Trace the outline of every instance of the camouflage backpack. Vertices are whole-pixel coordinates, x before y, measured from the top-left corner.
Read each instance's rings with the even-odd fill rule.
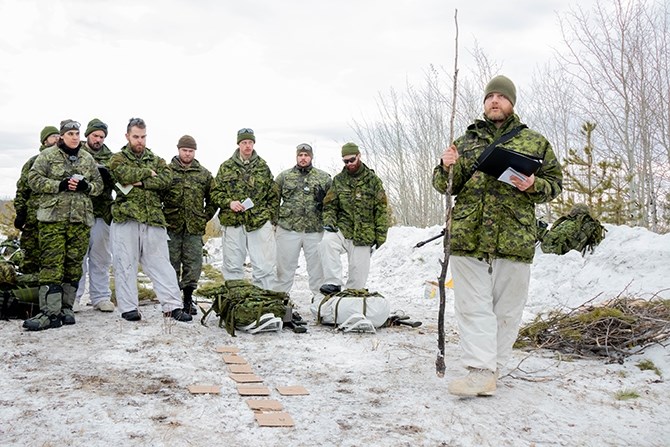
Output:
[[[584,255],[587,249],[592,253],[594,249],[604,238],[606,230],[597,219],[595,219],[590,215],[589,208],[583,204],[576,204],[567,215],[560,217],[552,226],[544,236],[541,244],[541,248],[544,253],[552,253],[561,255],[573,250],[579,251]]]
[[[222,286],[202,294],[213,299],[212,306],[203,316],[201,321],[203,325],[210,312],[214,312],[219,318],[219,327],[225,327],[230,336],[235,336],[236,327],[244,326],[259,321],[261,316],[268,313],[272,313],[277,317],[283,318],[286,312],[286,307],[290,304],[288,294],[281,292],[275,292],[255,286],[244,280],[227,280]]]

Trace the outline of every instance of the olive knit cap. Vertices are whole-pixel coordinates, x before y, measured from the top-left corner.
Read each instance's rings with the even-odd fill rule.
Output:
[[[249,128],[243,128],[238,131],[237,136],[237,144],[244,140],[252,140],[255,144],[255,135],[253,130]]]
[[[67,132],[71,130],[75,130],[79,131],[80,127],[80,123],[71,119],[66,119],[60,122],[60,132],[59,130],[60,135],[64,135]]]
[[[513,107],[516,102],[516,88],[514,84],[510,79],[503,75],[499,75],[491,79],[486,86],[484,94],[484,100],[492,93],[499,93],[506,97],[511,103]]]
[[[104,132],[106,138],[108,134],[108,128],[107,124],[96,118],[94,118],[88,123],[87,128],[85,132],[85,137],[87,137],[93,132],[99,130]]]
[[[356,155],[360,154],[359,148],[356,144],[352,142],[349,142],[342,146],[342,157],[350,156],[351,155]]]
[[[45,126],[40,133],[40,144],[44,144],[47,138],[52,135],[59,134],[59,129],[54,126]]]
[[[177,148],[190,148],[196,150],[197,150],[197,144],[195,140],[192,136],[188,135],[184,135],[179,139],[177,144]]]
[[[312,146],[306,143],[301,143],[303,144],[299,144],[296,148],[296,155],[298,155],[301,153],[305,153],[309,154],[310,157],[313,157],[313,151]]]

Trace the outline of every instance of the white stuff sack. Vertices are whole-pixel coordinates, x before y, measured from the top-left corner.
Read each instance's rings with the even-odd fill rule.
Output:
[[[377,293],[370,293],[366,296],[359,296],[347,295],[347,289],[337,294],[324,297],[318,294],[311,306],[311,311],[316,318],[318,323],[340,325],[350,317],[355,314],[363,314],[367,319],[371,321],[375,328],[381,327],[388,320],[390,313],[390,304],[386,298]]]

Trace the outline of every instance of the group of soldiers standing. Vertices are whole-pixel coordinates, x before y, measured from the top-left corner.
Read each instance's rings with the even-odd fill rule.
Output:
[[[363,288],[367,279],[372,250],[385,242],[388,226],[387,199],[380,179],[362,161],[358,146],[349,142],[342,147],[344,169],[334,177],[312,166],[313,148],[307,143],[296,147],[296,165],[274,178],[267,164],[254,149],[256,137],[252,129],[244,128],[237,132],[237,149],[220,167],[215,177],[195,159],[196,139],[184,134],[177,143],[178,153],[169,164],[146,147],[146,123],[140,118],[131,118],[126,129],[127,144],[115,154],[104,144],[109,129],[99,118],[91,120],[84,131],[85,141],[80,141],[80,124],[72,120],[61,121],[60,128],[46,126],[40,134],[40,153],[27,160],[17,183],[15,227],[20,230],[24,259],[21,270],[24,275],[35,275],[38,281],[40,313],[22,324],[27,330],[41,330],[75,323],[74,306],[81,298],[88,279],[91,306],[101,312],[114,312],[109,272],[113,266],[117,310],[126,321],[141,321],[138,303],[137,274],[140,268],[149,277],[166,317],[189,322],[197,312],[192,300],[202,269],[203,237],[207,223],[217,212],[222,228],[223,261],[222,270],[225,280],[243,279],[247,255],[251,263],[253,284],[268,290],[290,292],[302,248],[306,262],[311,292],[327,294],[346,288]],[[348,281],[343,285],[340,255],[347,252],[349,263]]]

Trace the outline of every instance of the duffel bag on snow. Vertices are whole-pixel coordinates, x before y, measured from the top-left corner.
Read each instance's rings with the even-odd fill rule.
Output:
[[[318,324],[327,324],[340,325],[349,319],[353,314],[363,314],[377,328],[383,326],[388,319],[390,314],[390,304],[386,298],[377,292],[370,292],[366,289],[346,289],[338,293],[326,296],[319,302],[314,302],[311,307],[311,311],[316,317]]]

